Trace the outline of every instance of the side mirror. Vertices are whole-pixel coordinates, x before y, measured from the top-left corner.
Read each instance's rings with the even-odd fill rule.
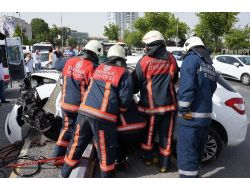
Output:
[[[241,66],[240,65],[239,63],[234,63],[233,65],[237,67]]]

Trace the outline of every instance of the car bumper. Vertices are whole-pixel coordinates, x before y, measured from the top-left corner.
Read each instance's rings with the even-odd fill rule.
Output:
[[[19,105],[15,105],[12,110],[7,116],[5,123],[5,134],[10,143],[15,143],[15,142],[23,140],[24,138],[27,134],[29,129],[25,128],[27,127],[22,127],[18,125],[16,118],[17,120],[17,111],[20,106]]]
[[[246,138],[247,131],[248,125],[247,118],[246,114],[241,116],[236,120],[234,120],[230,119],[230,124],[227,125],[231,125],[231,129],[229,130],[227,130],[228,140],[228,146],[236,146],[243,142]]]

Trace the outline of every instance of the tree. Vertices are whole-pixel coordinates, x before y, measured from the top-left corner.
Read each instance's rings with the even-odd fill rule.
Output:
[[[222,38],[225,34],[229,33],[232,28],[237,21],[237,17],[238,13],[232,12],[205,12],[207,13],[201,12],[203,13],[198,13],[197,16],[198,16],[200,21],[198,25],[196,25],[195,30],[196,34],[204,40],[207,41],[213,41],[213,49],[214,49],[216,53],[218,50],[218,46],[221,36]]]
[[[117,25],[113,24],[109,24],[109,26],[104,26],[104,31],[103,35],[107,37],[109,40],[113,40],[117,41],[119,38],[119,33],[120,29]]]
[[[20,37],[22,40],[22,44],[29,45],[30,44],[28,38],[25,36],[24,32],[22,32],[21,28],[18,24],[15,29],[14,36],[15,37]]]
[[[49,36],[48,40],[54,45],[58,45],[62,42],[60,41],[62,40],[58,39],[58,35],[61,35],[61,29],[60,29],[54,24],[53,23],[52,28],[49,29]]]
[[[225,41],[227,46],[232,49],[236,49],[238,54],[238,50],[244,48],[248,48],[249,46],[249,28],[248,26],[243,29],[232,29],[225,37]]]
[[[180,39],[185,39],[185,35],[186,35],[189,29],[188,25],[185,23],[178,20],[178,18],[175,18],[174,14],[165,12],[162,13],[152,12],[148,13],[145,13],[144,17],[141,17],[135,21],[134,27],[138,30],[142,37],[146,32],[147,32],[151,30],[157,30],[163,34],[166,39],[173,39],[177,37]]]
[[[124,33],[124,41],[127,45],[131,46],[140,47],[144,46],[142,44],[142,37],[138,31],[130,32],[127,30]]]
[[[75,38],[69,38],[68,41],[68,45],[74,47],[78,44]]]
[[[33,39],[37,42],[42,41],[40,40],[45,41],[49,40],[48,39],[49,31],[48,23],[46,23],[43,19],[37,18],[35,18],[31,20],[32,36]]]

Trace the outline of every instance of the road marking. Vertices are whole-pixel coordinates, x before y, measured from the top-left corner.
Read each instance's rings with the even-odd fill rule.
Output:
[[[217,173],[221,170],[224,170],[226,168],[224,167],[219,167],[217,168],[202,175],[202,178],[210,177],[214,177],[212,175],[216,174]]]
[[[27,153],[30,147],[31,141],[29,137],[25,139],[25,142],[21,151],[19,155],[19,157],[27,155]],[[11,176],[10,174],[9,178],[17,178],[17,175],[12,171]],[[20,168],[17,168],[16,171],[19,172],[20,170]]]

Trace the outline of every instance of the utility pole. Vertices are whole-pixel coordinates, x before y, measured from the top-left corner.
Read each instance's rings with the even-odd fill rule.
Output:
[[[21,43],[23,44],[22,30],[22,26],[20,23],[21,36]],[[16,12],[18,15],[19,13],[19,22],[21,23],[20,14],[20,12]]]
[[[176,40],[176,47],[178,43],[178,17],[177,20],[177,27]]]
[[[63,47],[63,30],[62,17],[62,12],[61,14],[61,47]]]

